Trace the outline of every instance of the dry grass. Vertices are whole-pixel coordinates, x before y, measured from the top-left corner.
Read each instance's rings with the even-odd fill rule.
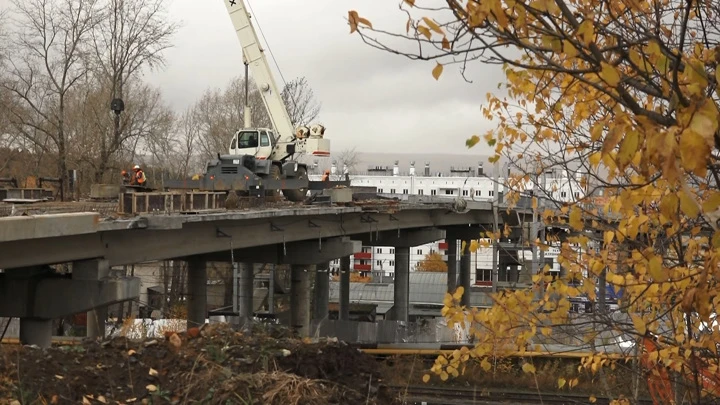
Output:
[[[325,405],[330,403],[341,394],[335,384],[329,381],[307,379],[296,375],[277,371],[269,373],[243,374],[233,376],[223,383],[221,398],[225,397],[251,403],[260,398],[253,398],[253,395],[260,395],[263,404],[274,405],[297,405],[306,404]]]

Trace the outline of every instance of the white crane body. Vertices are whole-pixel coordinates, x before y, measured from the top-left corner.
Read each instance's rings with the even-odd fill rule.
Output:
[[[275,81],[267,59],[260,45],[258,36],[251,22],[251,18],[243,0],[224,0],[226,7],[242,48],[244,61],[249,68],[256,83],[271,122],[273,128],[244,128],[233,134],[229,150],[230,155],[253,155],[261,159],[283,162],[307,154],[325,158],[330,155],[330,141],[324,138],[325,129],[322,125],[302,126],[296,129],[294,128],[279,89]],[[244,119],[248,120],[249,114],[246,109]]]

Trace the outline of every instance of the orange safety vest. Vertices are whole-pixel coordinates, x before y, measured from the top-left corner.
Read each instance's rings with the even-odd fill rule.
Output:
[[[141,169],[137,171],[135,175],[136,183],[140,185],[144,184],[146,182],[146,178],[143,171]]]

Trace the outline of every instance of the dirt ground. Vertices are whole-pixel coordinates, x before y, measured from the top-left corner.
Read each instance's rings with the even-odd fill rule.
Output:
[[[308,343],[259,330],[244,335],[223,324],[216,324],[159,339],[134,342],[120,337],[102,343],[88,342],[74,346],[65,346],[44,350],[28,347],[8,346],[0,347],[0,404],[137,404],[279,404],[286,405],[317,404],[393,404],[393,396],[377,388],[385,372],[385,367],[374,358],[344,344],[331,342]]]

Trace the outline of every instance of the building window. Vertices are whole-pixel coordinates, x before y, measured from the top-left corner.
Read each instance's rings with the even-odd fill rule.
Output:
[[[424,193],[425,192],[421,189],[419,190],[418,191],[418,195],[423,195]]]
[[[389,262],[390,266],[394,266],[395,265],[395,261],[394,260],[390,260]]]
[[[379,188],[377,192],[379,193],[383,193],[383,189],[381,188]]]
[[[394,189],[390,189],[390,194],[395,194],[396,190]]]
[[[489,191],[489,196],[493,197],[494,195],[494,191],[492,190]]]
[[[468,190],[463,190],[462,192],[463,196],[468,196]]]
[[[403,194],[408,194],[408,189],[403,189]]]
[[[422,249],[417,249],[417,253],[418,255],[422,255],[423,253],[422,254]]]
[[[377,248],[376,251],[376,253],[381,254],[382,252],[382,248]]]
[[[579,196],[579,192],[575,192],[574,194],[576,199],[577,199],[581,198]]]
[[[371,253],[371,247],[362,247],[362,252],[365,253]]]
[[[434,195],[432,196],[436,195],[436,190],[431,190],[431,195]]]
[[[391,254],[394,254],[395,253],[395,249],[393,248],[391,248],[390,251]]]
[[[564,198],[566,197],[566,192],[564,191],[561,192],[561,197]]]
[[[445,192],[446,195],[451,195],[455,194],[452,192],[454,191],[450,189],[446,189]]]
[[[377,260],[376,263],[377,266],[380,267],[382,266],[382,262],[381,260]]]
[[[435,253],[435,250],[434,249],[430,249],[430,252],[428,253],[433,254]]]
[[[475,195],[477,196],[481,196],[481,190],[476,190]]]

